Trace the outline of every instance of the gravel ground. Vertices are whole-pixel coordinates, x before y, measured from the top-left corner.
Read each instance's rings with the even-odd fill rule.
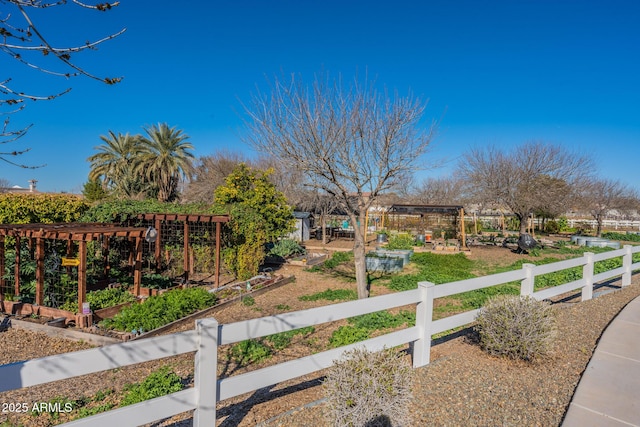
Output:
[[[631,287],[615,291],[583,303],[566,300],[555,305],[560,329],[555,351],[547,358],[532,364],[488,356],[475,345],[464,331],[457,336],[444,339],[432,347],[431,364],[414,371],[412,425],[456,426],[463,425],[486,426],[556,426],[560,424],[579,380],[603,331],[607,325],[626,304],[640,294],[640,276],[635,275]],[[318,426],[329,425],[323,417],[322,372],[222,402],[218,408],[218,426]],[[119,390],[127,383],[139,380],[158,367],[158,363],[149,363],[0,394],[0,403],[48,401],[56,396],[91,396],[107,387]],[[215,314],[220,323],[271,314],[284,304],[290,305],[289,310],[299,310],[318,303],[301,303],[296,296],[326,289],[327,283],[311,273],[299,272],[296,284],[256,297],[256,307],[237,306]],[[0,333],[0,364],[87,348],[86,344],[48,337],[44,335],[15,329]],[[0,425],[7,419],[28,427],[56,425],[66,420],[59,418],[9,415],[0,413]],[[164,361],[189,383],[194,361],[187,355]],[[152,425],[180,427],[192,425],[188,413]],[[299,357],[295,346],[271,359],[269,364]],[[240,373],[247,368],[227,366],[227,372]],[[319,341],[331,331],[318,328]],[[333,283],[331,287],[353,287],[352,283]]]

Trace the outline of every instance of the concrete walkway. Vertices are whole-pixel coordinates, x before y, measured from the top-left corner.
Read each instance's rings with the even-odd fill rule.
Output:
[[[640,426],[640,297],[637,297],[623,309],[607,328],[603,334],[576,390],[562,426],[566,427],[611,426]]]

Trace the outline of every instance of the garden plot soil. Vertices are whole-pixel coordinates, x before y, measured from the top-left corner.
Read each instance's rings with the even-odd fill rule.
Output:
[[[582,373],[602,332],[611,319],[630,301],[640,294],[640,277],[634,276],[632,286],[581,304],[564,303],[556,305],[560,330],[557,348],[551,356],[533,364],[511,361],[489,356],[480,351],[470,338],[468,331],[443,339],[433,347],[430,366],[414,370],[413,403],[412,407],[413,425],[455,426],[460,425],[533,425],[548,426],[559,425]],[[218,426],[328,426],[323,417],[322,373],[317,373],[222,402],[218,406]],[[189,354],[167,360],[124,368],[0,394],[0,402],[33,402],[48,401],[57,396],[76,398],[88,396],[109,388],[120,390],[127,383],[140,380],[163,364],[169,364],[189,385],[192,381],[193,359]],[[323,291],[327,289],[354,288],[354,284],[322,275],[307,272],[299,267],[284,266],[278,273],[296,275],[296,282],[255,297],[255,304],[250,306],[239,303],[222,308],[215,316],[220,324],[324,305],[326,301],[300,301],[297,297]],[[0,333],[0,364],[87,348],[87,344],[73,342],[15,329]],[[296,337],[297,342],[260,365],[247,367],[237,366],[227,358],[227,349],[221,349],[220,375],[233,375],[321,350],[338,324],[319,326],[311,337]],[[486,260],[492,257],[505,266],[523,257],[502,247],[472,248],[468,256]],[[11,418],[30,427],[53,425],[66,421],[62,418],[52,422],[46,416]],[[152,425],[181,427],[191,425],[189,413]],[[374,284],[373,295],[387,293],[386,288]],[[116,392],[112,400],[117,401]],[[0,424],[4,419],[0,413]]]

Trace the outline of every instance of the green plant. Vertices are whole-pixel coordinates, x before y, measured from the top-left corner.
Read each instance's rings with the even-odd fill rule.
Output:
[[[268,254],[274,256],[279,256],[285,258],[295,255],[301,255],[306,253],[306,250],[299,243],[294,240],[290,239],[282,239],[274,243]]]
[[[283,349],[289,346],[293,338],[297,335],[309,335],[315,331],[315,327],[306,327],[297,329],[283,332],[267,336],[265,339],[267,341],[272,345],[274,349],[279,350]]]
[[[327,289],[327,290],[313,294],[300,296],[298,300],[305,301],[316,301],[321,300],[334,301],[338,301],[357,300],[357,292],[352,289]]]
[[[270,357],[272,353],[271,349],[260,340],[254,339],[249,339],[237,343],[232,346],[230,354],[232,358],[237,364],[242,365],[253,363],[257,363]]]
[[[165,366],[153,372],[145,378],[142,382],[133,384],[125,387],[125,393],[121,402],[122,407],[180,391],[183,387],[180,377],[172,371],[171,372],[169,367]]]
[[[144,303],[132,305],[124,308],[111,319],[106,319],[101,323],[105,327],[127,332],[137,330],[149,331],[198,311],[214,305],[217,300],[216,296],[201,288],[175,289],[157,296],[149,297]]]
[[[327,417],[333,426],[378,426],[409,425],[409,405],[411,400],[412,370],[398,354],[392,350],[386,349],[380,352],[370,352],[364,349],[355,349],[348,352],[329,369],[322,386],[327,400]]]
[[[285,311],[290,310],[291,307],[289,305],[283,304],[279,304],[274,307],[278,310],[280,310]]]
[[[490,299],[478,314],[476,330],[479,337],[480,346],[488,353],[527,361],[531,361],[547,354],[551,349],[557,332],[554,314],[552,309],[548,303],[524,296],[501,296]]]
[[[353,252],[348,252],[337,251],[332,253],[331,257],[322,263],[314,266],[308,269],[308,271],[315,272],[325,272],[334,269],[341,264],[352,261],[353,257]]]
[[[127,289],[122,287],[117,287],[113,288],[110,288],[88,292],[86,296],[86,302],[89,303],[92,310],[98,310],[109,307],[128,302],[132,302],[136,301],[136,297],[127,291]],[[72,312],[76,312],[78,307],[77,300],[69,300],[59,308]]]
[[[402,250],[412,249],[415,245],[415,239],[411,236],[407,234],[399,234],[389,238],[389,240],[385,248],[393,250],[394,249],[404,249]]]
[[[247,296],[242,298],[242,304],[247,307],[255,305],[255,299],[251,296]]]
[[[329,344],[331,348],[336,348],[366,340],[370,337],[371,331],[365,328],[352,326],[353,325],[345,325],[341,326],[333,332],[329,340]]]

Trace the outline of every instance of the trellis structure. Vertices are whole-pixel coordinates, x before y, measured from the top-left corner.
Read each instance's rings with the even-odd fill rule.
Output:
[[[124,227],[113,224],[67,223],[56,224],[20,224],[0,225],[0,272],[4,273],[6,264],[5,253],[5,237],[15,237],[16,250],[14,291],[16,296],[20,296],[20,287],[21,239],[29,239],[31,244],[35,244],[36,278],[35,304],[43,306],[45,301],[45,240],[67,241],[67,258],[62,258],[62,266],[66,266],[68,270],[77,267],[78,289],[78,313],[83,313],[83,304],[86,300],[87,282],[87,243],[96,240],[102,240],[103,244],[108,246],[108,238],[113,237],[124,238],[133,244],[133,280],[134,284],[133,293],[139,296],[142,276],[142,245],[147,229],[140,227]],[[0,275],[0,290],[4,291],[6,287],[5,281]],[[105,273],[108,273],[108,258],[105,258]],[[74,249],[74,243],[77,243],[77,253]],[[0,298],[5,298],[1,291]]]
[[[153,213],[147,213],[136,216],[145,226],[153,226],[157,232],[156,242],[150,243],[149,250],[153,252],[156,266],[162,265],[162,253],[163,245],[170,241],[182,240],[183,277],[186,282],[194,267],[192,259],[193,252],[191,244],[192,240],[191,236],[195,234],[198,239],[203,239],[210,245],[215,232],[215,288],[219,287],[220,269],[221,231],[221,224],[229,222],[231,216],[227,215],[183,214]]]

